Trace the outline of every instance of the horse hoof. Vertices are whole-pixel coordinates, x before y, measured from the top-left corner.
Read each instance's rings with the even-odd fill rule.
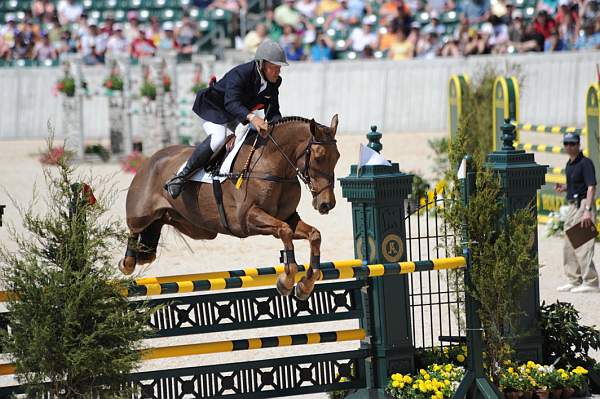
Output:
[[[135,263],[135,258],[131,257],[126,257],[120,261],[119,262],[118,267],[121,272],[125,275],[130,275],[134,272],[136,264]],[[130,261],[129,258],[133,259],[133,262]]]
[[[312,293],[312,291],[307,293],[301,290],[300,286],[299,284],[295,286],[294,291],[294,295],[297,299],[301,301],[305,301],[309,298]]]
[[[278,279],[276,284],[276,288],[278,292],[281,296],[288,296],[290,295],[293,288],[288,288],[284,285],[280,279]]]
[[[151,263],[155,261],[156,257],[156,253],[149,253],[139,252],[137,258],[137,264],[142,265]]]

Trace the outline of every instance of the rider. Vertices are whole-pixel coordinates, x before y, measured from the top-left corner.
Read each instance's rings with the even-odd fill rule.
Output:
[[[206,165],[215,151],[224,143],[227,132],[234,132],[238,123],[246,124],[250,123],[263,135],[268,128],[266,120],[271,122],[281,118],[278,99],[278,89],[281,84],[280,70],[282,65],[288,65],[285,53],[279,44],[269,39],[265,39],[258,47],[254,60],[236,67],[231,70],[221,79],[198,93],[192,110],[203,120],[203,128],[208,136],[202,143],[198,144],[182,170],[165,184],[165,188],[174,199],[178,197],[182,191],[184,185],[194,172]],[[264,107],[267,111],[264,119],[252,113]]]

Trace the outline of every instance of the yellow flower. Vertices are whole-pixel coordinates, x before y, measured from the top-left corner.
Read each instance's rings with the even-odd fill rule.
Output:
[[[452,367],[453,368],[451,364],[447,364],[444,368],[445,371],[448,372],[452,371]]]
[[[400,386],[400,382],[396,380],[395,379],[392,383],[392,385],[394,388],[398,388]]]
[[[512,363],[513,362],[509,359],[507,360],[506,360],[503,362],[505,366],[506,365],[511,365]]]
[[[440,366],[436,364],[434,364],[433,367],[433,371],[437,372],[437,371],[441,370],[441,366]]]
[[[436,391],[435,393],[435,397],[438,399],[443,399],[443,397],[444,397],[442,392],[440,391]]]
[[[402,374],[398,373],[396,373],[392,375],[392,380],[395,381],[401,381],[403,378]]]
[[[536,365],[533,361],[529,360],[531,361],[528,361],[526,365],[527,365],[528,368],[532,368],[536,366]]]
[[[426,370],[422,369],[421,370],[420,368],[419,373],[424,376],[426,374],[427,374]]]
[[[508,372],[512,374],[514,372],[514,368],[513,367],[509,367],[508,370]]]
[[[412,385],[413,390],[414,389],[417,389],[418,387],[418,383],[417,385],[416,383]]]
[[[465,361],[465,356],[461,354],[458,354],[456,358],[457,360],[457,361],[461,362],[461,363]]]
[[[448,386],[452,383],[450,381],[446,379],[445,381],[444,379],[444,383],[447,387]]]
[[[411,384],[413,381],[412,377],[408,375],[405,375],[403,379],[404,383],[406,383]]]
[[[402,389],[405,387],[405,383],[403,382],[399,382],[399,388]]]
[[[424,384],[420,384],[419,387],[420,392],[425,393],[427,392],[427,390]]]
[[[427,374],[427,373],[423,375],[423,376],[425,380],[430,380],[430,378],[431,378],[429,374]]]

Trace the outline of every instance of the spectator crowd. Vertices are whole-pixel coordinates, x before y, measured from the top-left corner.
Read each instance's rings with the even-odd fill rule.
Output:
[[[251,54],[266,37],[281,43],[291,61],[323,61],[338,58],[387,58],[395,60],[510,53],[568,51],[600,48],[600,0],[286,0],[262,11],[261,22],[243,35],[239,30],[239,12],[247,13],[247,0],[202,0],[192,2],[191,7],[224,9],[234,14],[232,45]],[[129,9],[125,22],[119,23],[108,13],[100,23],[87,15],[82,5],[76,0],[61,0],[57,3],[47,0],[34,0],[21,19],[7,13],[4,22],[0,21],[0,60],[30,59],[39,61],[56,60],[61,53],[80,53],[85,63],[91,65],[102,63],[107,55],[129,56],[135,58],[153,55],[158,50],[174,50],[187,57],[196,51],[195,44],[201,36],[197,20],[190,16],[190,8],[183,8],[180,20],[162,21],[154,15],[142,24],[137,10]]]

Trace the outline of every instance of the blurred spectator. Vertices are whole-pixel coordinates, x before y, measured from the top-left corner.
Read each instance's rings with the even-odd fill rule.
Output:
[[[229,11],[235,15],[238,16],[241,10],[247,10],[247,0],[214,0],[205,8],[210,9],[223,9]]]
[[[101,32],[95,20],[90,20],[88,30],[85,35],[82,36],[79,43],[79,50],[81,53],[83,62],[87,65],[94,65],[104,62],[104,56],[108,39],[108,35]]]
[[[317,8],[316,12],[318,16],[327,16],[341,7],[340,3],[336,0],[321,0],[318,5]]]
[[[294,28],[298,27],[301,18],[301,14],[294,7],[294,0],[285,0],[282,4],[275,8],[274,13],[274,18],[275,22],[281,26],[289,25]]]
[[[489,41],[489,45],[493,47],[496,53],[505,53],[509,42],[508,26],[505,24],[501,18],[493,14],[490,18],[490,23],[492,27],[492,32]]]
[[[250,54],[255,54],[258,46],[267,36],[267,27],[263,24],[257,24],[254,30],[247,33],[244,39],[244,49]]]
[[[39,61],[55,60],[58,58],[58,54],[55,48],[51,44],[49,38],[47,34],[43,34],[42,39],[37,42],[34,46],[33,51],[32,58]]]
[[[176,39],[180,47],[180,54],[191,55],[194,50],[194,46],[198,39],[198,29],[194,21],[191,20],[188,13],[184,13],[181,23],[178,27],[176,27],[175,33]]]
[[[365,17],[361,26],[353,29],[345,45],[345,49],[350,48],[354,51],[358,53],[362,54],[366,47],[375,48],[377,44],[377,37],[376,33],[372,31],[372,25],[370,20],[366,17]]]
[[[114,17],[111,15],[113,14],[109,14],[105,17],[103,25],[101,27],[101,32],[104,33],[109,36],[113,33],[113,26],[115,22]]]
[[[83,12],[83,8],[81,4],[77,4],[74,0],[60,0],[57,6],[58,15],[61,25],[63,25],[76,22],[80,16]]]
[[[302,39],[300,36],[296,36],[293,42],[289,45],[285,47],[285,51],[288,61],[302,61],[306,59],[306,56],[304,52],[304,48],[302,43]]]
[[[393,44],[397,41],[397,27],[389,21],[377,32],[379,36],[378,41],[379,45],[378,46],[379,50],[386,51],[390,49]]]
[[[5,41],[3,37],[3,36],[0,35],[0,59],[6,60],[11,58],[11,49]]]
[[[144,30],[140,27],[138,37],[131,42],[130,51],[132,58],[137,58],[153,56],[155,52],[155,45],[151,40],[146,37]]]
[[[527,24],[525,27],[525,32],[521,39],[521,43],[518,48],[520,52],[539,51],[543,51],[544,45],[544,36],[536,30],[534,24]]]
[[[396,42],[392,45],[387,56],[393,60],[404,60],[408,59],[413,58],[414,54],[414,47],[410,41],[408,41],[406,35],[402,29],[398,29],[396,34],[397,38]]]
[[[470,35],[470,39],[468,43],[465,44],[464,51],[464,55],[477,55],[490,54],[491,52],[490,39],[493,34],[493,27],[491,23],[487,22],[481,25],[481,29],[474,35]]]
[[[15,38],[15,43],[14,47],[12,51],[12,55],[13,59],[31,59],[33,48],[33,42],[27,40],[22,32],[18,32]]]
[[[560,36],[558,30],[554,30],[549,37],[545,40],[544,47],[544,51],[547,52],[563,51],[567,50],[567,46],[563,39]]]
[[[330,37],[319,30],[315,42],[311,45],[310,52],[310,60],[315,62],[326,61],[333,59],[333,50],[334,45]]]
[[[15,21],[13,16],[7,16],[7,25],[0,27],[0,36],[2,36],[4,43],[10,48],[14,48],[17,34],[17,30]]]
[[[424,30],[423,34],[419,40],[417,44],[416,50],[416,54],[417,58],[428,59],[432,59],[438,56],[440,53],[441,47],[440,49],[439,35],[434,31]]]
[[[314,18],[316,16],[317,4],[316,0],[298,0],[294,6],[297,11],[303,16],[310,19]]]
[[[171,21],[167,21],[163,23],[162,28],[163,31],[157,47],[162,50],[179,50],[179,45],[175,37],[174,30],[174,25]]]
[[[435,32],[439,36],[444,35],[446,31],[446,27],[442,24],[440,23],[439,14],[436,10],[430,12],[430,22],[426,27],[427,31]]]
[[[54,14],[55,10],[55,6],[51,1],[47,0],[33,0],[31,7],[31,11],[33,18],[39,21],[43,19],[44,15],[50,15]]]
[[[405,4],[404,0],[391,0],[384,3],[381,7],[379,11],[379,16],[382,18],[391,18],[393,19],[398,17],[401,12],[407,15],[411,14],[409,6]]]
[[[152,41],[155,47],[159,47],[161,36],[161,27],[160,22],[156,16],[150,16],[149,20],[150,26],[146,31],[146,38]]]
[[[297,36],[294,29],[292,25],[284,25],[283,28],[283,32],[279,40],[279,43],[284,49],[295,41]]]
[[[462,4],[462,11],[465,17],[473,24],[478,24],[485,21],[489,18],[490,12],[490,0],[464,0]]]
[[[123,27],[119,24],[115,24],[113,27],[113,32],[109,39],[107,43],[107,49],[106,54],[115,57],[124,57],[128,55],[129,51],[128,42],[123,33]]]
[[[578,39],[574,47],[581,50],[598,49],[600,48],[600,33],[596,29],[596,24],[592,22],[589,22],[584,25],[583,30],[583,34]]]
[[[356,10],[351,10],[349,4],[348,0],[340,0],[339,4],[339,8],[330,13],[325,23],[324,28],[327,29],[331,27],[336,30],[342,30],[347,27],[352,25],[356,25],[361,20],[360,16],[362,13],[362,9],[357,14]]]
[[[128,22],[123,33],[128,42],[133,42],[139,35],[139,30],[140,26],[137,11],[129,11],[127,14]]]
[[[541,9],[538,13],[533,23],[536,32],[540,33],[545,39],[549,37],[551,33],[555,30],[556,26],[556,22],[549,16],[547,10]]]
[[[562,15],[561,21],[558,26],[558,31],[559,35],[563,40],[568,50],[569,49],[573,49],[578,39],[578,31],[579,33],[578,25],[573,16],[569,13]]]

